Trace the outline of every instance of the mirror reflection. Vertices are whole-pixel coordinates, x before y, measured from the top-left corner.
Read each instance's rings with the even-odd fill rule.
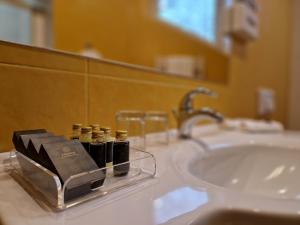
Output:
[[[8,41],[41,47],[52,48],[77,54],[97,59],[108,59],[155,68],[168,73],[193,78],[221,81],[225,80],[227,64],[227,55],[230,51],[230,39],[224,31],[224,13],[226,8],[232,4],[232,0],[203,0],[199,1],[189,0],[112,0],[108,1],[98,0],[63,0],[0,0],[0,39]],[[218,62],[219,68],[213,67]]]

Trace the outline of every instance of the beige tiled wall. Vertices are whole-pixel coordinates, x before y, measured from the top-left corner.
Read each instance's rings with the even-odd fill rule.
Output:
[[[1,126],[0,139],[0,150],[5,151],[12,148],[11,138],[13,130],[45,128],[58,134],[66,135],[70,132],[71,124],[76,122],[89,123],[97,123],[114,126],[114,113],[119,110],[126,109],[151,110],[163,110],[169,112],[171,117],[171,109],[176,107],[182,95],[190,89],[197,86],[201,82],[175,77],[171,77],[141,68],[104,61],[88,60],[83,57],[3,42],[0,41],[0,122]],[[223,101],[206,100],[204,104],[210,104],[226,111],[226,94]],[[223,85],[205,84],[222,92]],[[175,120],[171,118],[171,124],[175,127]]]

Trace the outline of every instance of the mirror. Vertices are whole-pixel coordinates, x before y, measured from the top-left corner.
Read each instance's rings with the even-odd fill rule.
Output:
[[[0,39],[30,45],[56,49],[98,59],[109,59],[153,68],[171,75],[179,75],[190,78],[204,79],[221,82],[226,81],[226,77],[228,62],[228,54],[230,47],[230,40],[222,32],[222,13],[231,0],[203,0],[199,1],[189,0],[111,0],[107,1],[99,0],[0,0]]]

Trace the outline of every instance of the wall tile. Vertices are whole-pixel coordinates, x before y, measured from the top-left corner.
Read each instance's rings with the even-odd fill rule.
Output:
[[[188,89],[179,87],[167,88],[162,84],[158,84],[154,85],[141,82],[133,82],[129,80],[117,80],[104,76],[89,76],[89,122],[94,123],[95,122],[106,125],[115,126],[114,116],[117,111],[122,110],[159,110],[168,112],[170,116],[171,126],[174,127],[175,123],[171,110],[173,108],[177,108],[180,99]]]
[[[129,80],[115,80],[106,76],[97,76],[89,76],[89,123],[95,123],[95,122],[114,127],[114,116],[117,111],[122,110],[159,110],[168,112],[170,119],[171,127],[175,127],[176,123],[175,119],[171,111],[178,108],[179,103],[185,93],[192,89],[189,87],[184,88],[180,87],[167,87],[159,83],[155,85],[141,82],[133,82]],[[207,106],[224,113],[227,117],[231,115],[230,108],[228,107],[228,95],[226,91],[216,87],[212,86],[217,92],[220,91],[220,94],[218,98],[212,98],[204,96],[199,96],[195,98],[195,108]]]
[[[156,72],[150,68],[139,66],[134,65],[134,66],[123,63],[112,62],[99,60],[95,60],[89,59],[88,62],[88,73],[91,74],[105,75],[110,76],[116,78],[122,78],[141,81],[142,82],[150,81],[155,82],[164,83],[170,86],[177,86],[188,87],[199,85],[204,81],[193,79],[189,79],[175,75],[167,74]]]
[[[50,51],[46,49],[44,49],[11,43],[0,41],[0,62],[3,63],[31,66],[43,68],[55,69],[59,70],[76,72],[80,72],[82,73],[86,71],[86,62],[85,58],[71,54],[67,54],[54,51]]]
[[[7,150],[12,147],[11,138],[12,132],[16,130],[40,128],[45,128],[58,134],[69,134],[71,123],[78,122],[85,122],[87,116],[85,112],[86,103],[85,92],[85,74],[47,70],[2,64],[0,64],[0,69],[1,73],[0,80],[0,88],[1,92],[0,97],[0,122],[1,126],[0,145],[0,151]]]

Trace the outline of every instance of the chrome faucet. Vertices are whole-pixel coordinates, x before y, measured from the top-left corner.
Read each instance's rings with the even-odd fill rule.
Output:
[[[212,97],[216,97],[216,94],[210,90],[206,88],[202,87],[199,87],[187,93],[183,98],[180,103],[178,111],[174,111],[175,116],[177,120],[179,136],[181,138],[187,139],[191,138],[192,128],[198,122],[202,120],[207,119],[212,120],[218,122],[222,122],[223,120],[223,115],[207,107],[205,107],[198,109],[194,109],[193,103],[193,99],[196,95],[200,95],[200,94]]]

